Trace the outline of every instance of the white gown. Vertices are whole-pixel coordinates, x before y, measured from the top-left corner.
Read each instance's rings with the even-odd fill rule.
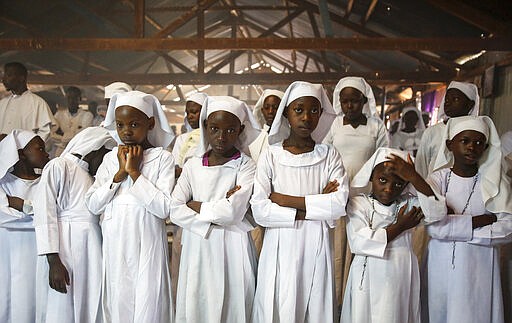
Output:
[[[417,154],[415,160],[415,166],[416,170],[421,176],[425,178],[432,173],[434,166],[435,160],[437,156],[439,149],[445,144],[442,140],[443,134],[446,126],[444,122],[440,122],[426,129],[423,133],[420,144],[418,148]]]
[[[182,168],[187,160],[194,156],[195,150],[199,143],[200,138],[200,134],[199,129],[195,129],[189,132],[179,135],[176,139],[172,152],[176,165]]]
[[[85,194],[93,182],[93,178],[89,175],[87,163],[70,154],[51,160],[44,168],[35,203],[35,209],[34,224],[36,232],[38,253],[40,257],[38,264],[38,285],[43,284],[48,285],[48,274],[49,266],[45,254],[57,253],[69,273],[70,284],[67,288],[67,294],[60,293],[49,287],[38,294],[37,313],[37,322],[69,322],[92,323],[101,322],[101,286],[102,278],[101,230],[99,224],[99,216],[91,214],[85,204]]]
[[[348,182],[339,153],[331,145],[317,144],[312,152],[295,155],[283,149],[281,142],[270,146],[259,159],[254,184],[254,192],[251,202],[253,214],[257,223],[266,228],[262,251],[258,268],[258,281],[253,309],[253,322],[333,322],[336,302],[330,231],[339,217],[345,215],[345,207],[348,194]],[[295,221],[296,209],[280,206],[270,201],[269,195],[273,192],[296,196],[305,196],[306,210],[306,221]],[[328,182],[336,179],[340,185],[337,191],[329,194],[320,194]]]
[[[428,180],[434,190],[440,192],[446,196],[446,204],[454,210],[455,214],[450,214],[444,219],[427,227],[431,239],[428,246],[425,265],[422,269],[422,321],[435,323],[448,322],[457,322],[479,323],[483,322],[496,323],[503,322],[503,305],[500,276],[498,244],[506,243],[512,241],[512,215],[505,213],[496,214],[498,221],[490,225],[472,230],[472,216],[488,213],[485,208],[480,191],[480,178],[476,184],[474,193],[464,214],[460,214],[463,210],[473,185],[474,177],[464,178],[452,173],[447,194],[446,187],[449,169],[443,169],[430,175]]]
[[[6,195],[13,196],[32,201],[40,179],[28,180],[21,179],[8,172],[0,181],[0,287],[0,322],[33,323],[35,319],[36,309],[36,265],[37,261],[36,240],[32,220],[32,214],[26,214],[9,207]]]
[[[391,141],[390,146],[392,148],[399,149],[403,151],[406,151],[410,153],[413,158],[414,156],[414,152],[417,151],[421,141],[422,136],[424,132],[417,129],[416,131],[409,133],[402,131],[398,131],[391,137]]]
[[[176,305],[176,322],[206,323],[249,322],[254,298],[256,279],[256,258],[253,243],[249,233],[253,228],[246,215],[249,207],[249,202],[252,192],[255,168],[254,162],[247,156],[243,154],[239,158],[218,166],[202,166],[202,158],[194,157],[187,162],[172,194],[171,220],[183,228],[181,257]],[[187,207],[186,203],[191,200],[202,201],[200,214]],[[241,189],[234,193],[230,198],[226,199],[226,193],[237,185],[241,185]]]
[[[64,135],[59,135],[54,132],[52,134],[52,138],[56,147],[55,156],[59,156],[65,148],[68,143],[77,133],[86,128],[92,126],[94,116],[91,112],[80,109],[73,115],[66,109],[60,109],[55,113],[54,118],[58,121],[58,126],[53,129],[55,132],[59,127],[62,131]]]
[[[174,162],[171,153],[160,147],[144,150],[140,176],[134,184],[130,177],[119,183],[113,183],[113,177],[119,168],[116,147],[104,157],[103,162],[97,172],[95,182],[86,195],[86,202],[90,211],[95,214],[105,213],[101,224],[103,237],[103,294],[102,299],[103,315],[104,321],[117,323],[144,322],[164,323],[173,322],[173,313],[168,258],[168,248],[165,221],[170,212],[170,195],[174,185]]]

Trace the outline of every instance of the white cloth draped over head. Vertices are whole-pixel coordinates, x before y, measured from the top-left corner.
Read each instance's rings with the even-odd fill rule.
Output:
[[[425,125],[422,118],[422,113],[417,108],[413,106],[410,106],[403,109],[402,112],[401,118],[399,120],[399,125],[398,129],[399,131],[404,129],[405,125],[406,124],[402,121],[404,117],[407,112],[412,111],[417,114],[418,120],[415,127],[417,131],[418,130],[424,131],[425,129]]]
[[[62,156],[68,153],[74,154],[78,154],[84,157],[91,152],[100,149],[103,145],[108,149],[113,149],[117,145],[115,140],[113,139],[108,130],[103,127],[88,127],[83,130],[73,137],[66,147],[61,155]]]
[[[406,161],[408,160],[408,152],[396,149],[384,147],[379,147],[375,152],[370,159],[366,162],[355,176],[350,184],[351,187],[363,189],[363,191],[369,193],[372,188],[370,179],[374,168],[381,163],[389,160],[389,158],[392,154],[396,155]],[[411,184],[408,184],[406,188],[403,190],[402,195],[409,193],[415,194],[415,190]],[[412,155],[411,157],[412,161],[413,159]]]
[[[274,121],[270,130],[268,140],[270,145],[280,142],[288,138],[290,134],[290,125],[287,119],[283,114],[286,107],[297,98],[310,96],[318,99],[321,105],[322,113],[317,126],[311,135],[312,139],[317,143],[321,143],[329,131],[333,122],[336,117],[336,114],[332,106],[322,85],[320,84],[314,84],[302,81],[295,81],[287,88],[279,106]]]
[[[170,127],[164,112],[159,101],[155,96],[138,91],[131,91],[124,93],[117,93],[110,100],[104,123],[105,128],[110,132],[111,136],[115,139],[118,144],[123,144],[123,143],[117,133],[116,127],[115,112],[116,109],[121,106],[130,106],[143,112],[148,117],[155,117],[155,126],[148,134],[148,141],[156,147],[160,147],[167,148],[174,138],[174,133]]]
[[[127,92],[132,91],[132,87],[126,83],[122,82],[114,82],[104,87],[106,88],[105,89],[105,94],[103,98],[108,99],[112,98],[114,94]]]
[[[284,97],[284,92],[277,90],[269,89],[265,89],[262,94],[259,98],[255,105],[253,109],[253,114],[256,120],[262,129],[266,122],[266,121],[261,110],[262,110],[264,103],[265,99],[270,96],[275,96],[279,98],[280,100]]]
[[[200,92],[196,92],[187,97],[186,102],[191,101],[203,106],[208,96],[206,93]],[[187,119],[186,111],[185,110],[184,122],[187,132],[192,132],[190,131],[194,130],[189,123]]]
[[[231,113],[239,119],[241,124],[244,125],[244,129],[239,136],[235,147],[250,157],[250,154],[248,146],[258,137],[261,131],[257,123],[252,114],[252,112],[245,102],[239,100],[228,96],[208,96],[201,110],[200,121],[199,119],[201,138],[199,144],[194,155],[201,157],[211,148],[207,140],[205,125],[204,124],[210,114],[219,111],[226,111]]]
[[[367,102],[363,105],[362,113],[368,117],[373,116],[377,116],[376,102],[371,86],[367,83],[365,79],[360,77],[345,77],[340,79],[335,88],[333,94],[333,105],[334,109],[338,115],[343,116],[343,112],[341,108],[340,98],[340,94],[343,89],[347,87],[351,87],[358,90],[367,98]]]
[[[477,86],[475,84],[464,82],[452,81],[447,88],[447,91],[452,88],[458,89],[463,93],[471,100],[475,102],[473,107],[470,111],[469,115],[478,116],[479,112],[479,105],[480,99]],[[445,97],[446,93],[441,102],[438,115],[438,119],[441,120],[448,118],[444,111]]]
[[[445,143],[447,140],[451,140],[459,133],[466,130],[474,130],[486,135],[488,147],[479,161],[479,172],[481,179],[482,198],[488,211],[495,212],[503,212],[512,213],[512,198],[510,194],[510,183],[505,175],[502,166],[502,156],[500,139],[493,122],[488,116],[462,116],[464,117],[450,118],[447,123],[442,138],[443,144],[438,153],[434,166],[434,171],[453,166],[454,160],[453,154],[449,151]]]
[[[19,160],[18,150],[24,148],[33,138],[37,136],[34,132],[19,129],[15,129],[10,132],[0,143],[0,151],[2,155],[2,158],[0,158],[0,179],[4,177],[12,168]]]

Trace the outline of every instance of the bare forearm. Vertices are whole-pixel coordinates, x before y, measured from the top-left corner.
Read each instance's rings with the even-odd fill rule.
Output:
[[[432,189],[428,183],[418,174],[416,174],[411,181],[411,183],[417,191],[425,195],[426,196],[433,196],[435,195]]]
[[[190,200],[192,201],[187,202],[187,206],[195,212],[200,214],[202,202],[197,202],[199,201]]]
[[[490,225],[498,220],[497,219],[496,215],[492,214],[486,214],[482,215],[476,216],[472,218],[472,228],[475,229],[489,225]]]
[[[278,193],[272,193],[270,197],[271,201],[279,205],[279,206],[286,207],[294,208],[298,210],[306,211],[305,198],[303,197],[294,196]]]

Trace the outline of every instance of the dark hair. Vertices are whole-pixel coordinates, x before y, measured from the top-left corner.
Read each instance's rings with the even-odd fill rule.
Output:
[[[78,87],[72,86],[71,86],[67,88],[65,92],[68,93],[74,93],[79,95],[77,96],[81,96],[81,91]]]
[[[28,73],[27,69],[22,63],[18,62],[9,62],[4,65],[4,72],[6,68],[11,68],[15,70],[17,74],[27,77]]]

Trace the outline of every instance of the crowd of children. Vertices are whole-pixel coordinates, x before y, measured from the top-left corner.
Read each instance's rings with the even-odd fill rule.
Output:
[[[415,108],[406,108],[391,141],[382,121],[376,115],[376,102],[371,88],[362,77],[345,77],[337,83],[332,105],[322,85],[296,81],[283,92],[266,89],[253,110],[237,98],[196,93],[188,99],[186,107],[188,133],[175,138],[156,96],[128,89],[111,94],[103,126],[85,128],[70,141],[60,156],[50,161],[42,138],[30,131],[14,130],[0,141],[0,250],[0,322],[120,322],[262,323],[279,322],[434,322],[504,322],[498,246],[512,241],[512,200],[500,140],[491,118],[478,115],[478,92],[473,84],[452,82],[440,107],[445,120],[425,130],[421,113]],[[166,220],[181,229],[174,231],[173,255],[169,264]],[[416,253],[426,253],[420,265]],[[173,153],[167,149],[175,139]]]

